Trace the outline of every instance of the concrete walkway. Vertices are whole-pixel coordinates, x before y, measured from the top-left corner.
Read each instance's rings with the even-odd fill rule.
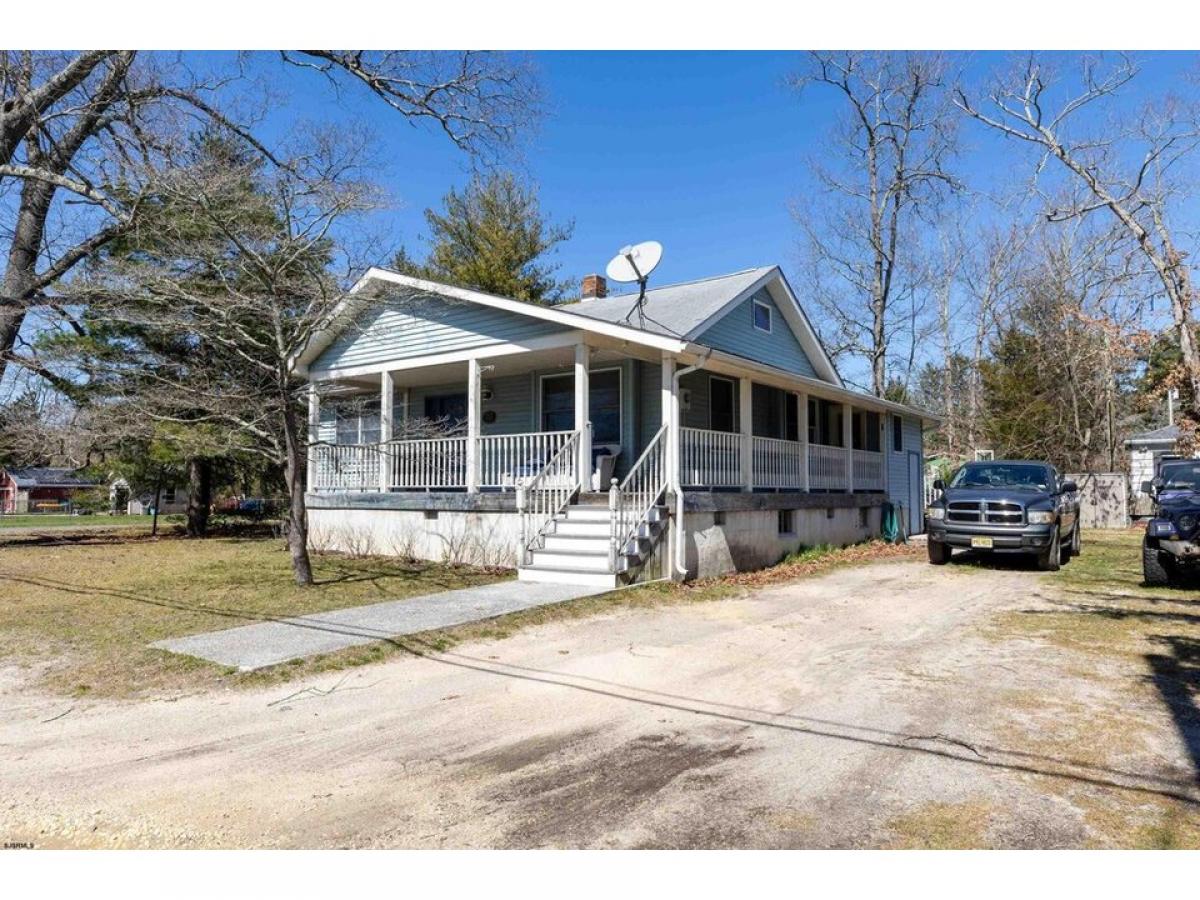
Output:
[[[153,643],[151,647],[196,657],[246,671],[354,646],[458,625],[601,593],[606,589],[571,585],[511,581],[266,622]]]

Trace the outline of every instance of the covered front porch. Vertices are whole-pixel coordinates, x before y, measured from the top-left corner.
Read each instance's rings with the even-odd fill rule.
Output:
[[[652,447],[661,458],[664,477],[684,491],[881,493],[887,490],[883,415],[825,391],[788,389],[727,368],[687,366],[669,355],[637,355],[581,342],[570,346],[314,381],[309,400],[310,444],[308,479],[309,492],[415,492],[516,493],[555,463],[555,479],[569,481],[578,491],[607,491],[636,475],[639,462]]]

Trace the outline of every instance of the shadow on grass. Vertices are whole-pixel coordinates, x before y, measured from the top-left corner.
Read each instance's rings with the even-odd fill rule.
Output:
[[[1193,790],[1193,779],[1179,779],[1109,767],[1081,760],[976,743],[943,734],[915,734],[859,724],[733,704],[659,691],[614,681],[544,669],[508,664],[465,654],[432,649],[418,635],[399,638],[373,629],[324,621],[315,615],[300,619],[271,616],[252,611],[192,604],[141,596],[127,592],[88,588],[47,578],[0,576],[6,578],[73,593],[99,594],[172,609],[200,612],[248,622],[271,622],[378,641],[411,656],[441,665],[489,676],[553,686],[625,702],[718,720],[767,728],[812,737],[938,759],[949,763],[1055,778],[1106,789],[1162,797],[1200,808],[1200,795]],[[1195,758],[1200,773],[1200,759]]]
[[[1151,671],[1150,678],[1171,714],[1177,730],[1187,750],[1196,774],[1196,781],[1200,785],[1200,708],[1197,704],[1197,698],[1200,694],[1200,640],[1181,636],[1158,635],[1150,637],[1151,641],[1163,647],[1168,652],[1147,654],[1145,658]]]

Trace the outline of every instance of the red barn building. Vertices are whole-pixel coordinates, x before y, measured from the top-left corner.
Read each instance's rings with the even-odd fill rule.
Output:
[[[35,467],[0,469],[0,514],[18,514],[44,512],[69,512],[72,507],[72,497],[79,492],[95,487],[99,481],[78,474],[75,470],[63,468]]]

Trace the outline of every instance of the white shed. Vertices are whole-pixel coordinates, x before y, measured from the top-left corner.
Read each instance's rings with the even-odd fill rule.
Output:
[[[1131,515],[1136,516],[1147,516],[1151,514],[1152,504],[1150,497],[1142,490],[1143,483],[1153,479],[1158,461],[1162,456],[1178,453],[1176,447],[1179,436],[1179,427],[1172,424],[1134,435],[1125,441],[1125,446],[1130,450],[1130,479]]]

